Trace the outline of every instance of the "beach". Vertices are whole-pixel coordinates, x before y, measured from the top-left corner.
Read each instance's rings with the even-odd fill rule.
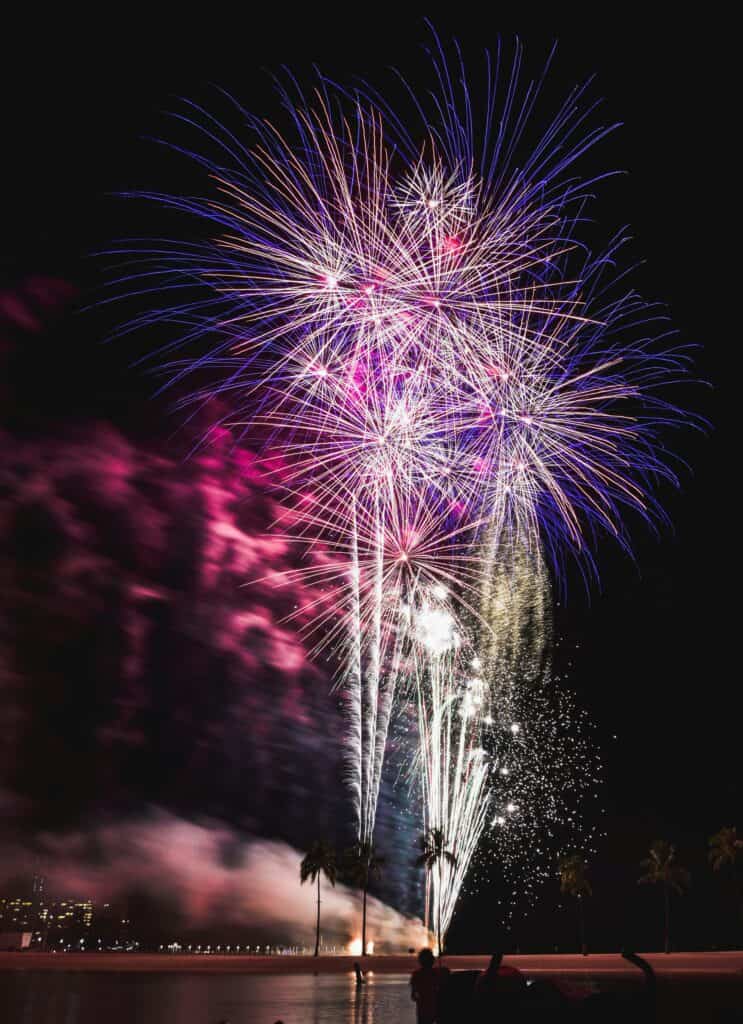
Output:
[[[379,955],[364,957],[322,955],[317,957],[305,955],[259,956],[234,954],[94,953],[24,952],[0,953],[0,970],[160,973],[185,972],[191,974],[339,974],[353,972],[355,963],[359,963],[365,973],[408,975],[418,965],[413,955]],[[531,954],[507,956],[503,961],[531,976],[640,977],[640,972],[617,953],[601,953],[584,956],[577,954]],[[743,951],[664,953],[642,953],[659,977],[676,975],[743,978]],[[489,962],[488,955],[446,956],[443,962],[452,970],[483,970]]]

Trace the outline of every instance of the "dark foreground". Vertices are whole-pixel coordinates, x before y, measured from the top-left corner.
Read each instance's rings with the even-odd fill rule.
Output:
[[[0,974],[0,1019],[6,1024],[215,1024],[226,1019],[232,1024],[272,1024],[279,1019],[286,1024],[414,1024],[414,1012],[406,976],[386,974],[372,976],[358,989],[352,975],[333,974],[303,975],[220,975],[57,972],[6,972]],[[719,1024],[743,1020],[740,981],[730,978],[676,977],[659,982],[657,1024]],[[599,989],[623,996],[637,995],[638,987],[630,981],[583,979],[579,987],[585,997]],[[559,1024],[559,1020],[594,1021],[609,1024],[618,1018],[605,1012],[588,1016],[578,1008],[565,1015],[550,1009],[527,1019]],[[621,1014],[619,1020],[640,1024],[643,1018],[633,1011]],[[472,1017],[459,1011],[453,1019],[459,1024],[468,1024]],[[509,1018],[504,1014],[497,1017],[498,1024],[507,1024]]]
[[[358,1024],[414,1023],[414,1008],[409,998],[408,975],[413,963],[410,957],[376,957],[366,960],[367,982],[358,989],[351,969],[352,958],[325,958],[171,957],[167,956],[3,954],[0,959],[0,1021],[9,1024],[211,1024],[224,1020],[238,1024]],[[743,953],[649,956],[657,972],[657,1022],[712,1024],[743,1021]],[[550,1009],[527,1019],[556,1023],[563,1019],[596,1020],[608,1024],[617,1017],[607,1014],[581,1016],[578,1008],[587,996],[600,991],[629,1001],[619,1019],[638,1024],[645,1019],[633,1009],[633,1000],[643,995],[641,975],[618,956],[508,957],[537,984],[546,977],[556,979],[575,997],[567,1016]],[[454,957],[446,959],[451,970],[464,972],[484,965],[487,958]],[[467,1024],[471,1017],[465,1012],[456,1015],[457,1024]]]

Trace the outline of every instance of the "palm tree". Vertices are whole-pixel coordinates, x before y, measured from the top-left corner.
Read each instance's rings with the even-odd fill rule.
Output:
[[[317,912],[315,956],[319,956],[320,930],[320,881],[323,874],[334,887],[336,880],[336,857],[334,848],[327,842],[323,840],[317,840],[312,843],[310,848],[301,862],[300,869],[300,879],[301,885],[309,879],[312,883],[317,882]]]
[[[366,936],[367,912],[367,899],[369,883],[372,877],[378,878],[385,863],[385,857],[375,851],[372,843],[368,841],[361,841],[345,852],[344,858],[344,872],[352,885],[362,889],[363,893],[362,912],[362,956],[367,956],[367,940]]]
[[[438,828],[430,828],[419,838],[421,853],[416,860],[416,865],[425,867],[426,871],[430,873],[434,867],[438,867],[437,937],[439,957],[443,955],[441,924],[442,880],[442,865],[444,861],[454,867],[457,862],[456,857],[453,852],[448,849],[448,841],[442,829]]]
[[[739,861],[743,860],[743,839],[738,839],[736,827],[722,827],[719,831],[709,838],[709,861],[714,871],[718,871],[727,866],[734,868]]]
[[[584,897],[592,895],[592,887],[586,875],[588,866],[582,855],[577,853],[562,857],[558,865],[561,892],[576,898],[578,907],[581,949],[582,955],[587,955],[587,948],[585,936],[584,906],[583,901]]]
[[[741,873],[738,866],[743,863],[743,839],[737,838],[737,828],[728,826],[722,828],[708,839],[709,846],[708,857],[713,871],[718,872],[725,870],[730,876],[733,888],[736,920],[743,909]]]
[[[682,895],[690,883],[690,876],[688,871],[676,861],[676,851],[674,845],[665,840],[654,840],[650,847],[649,856],[640,863],[645,872],[638,880],[638,884],[659,884],[663,885],[665,918],[664,935],[664,952],[669,954],[670,946],[670,893],[673,889],[678,895]]]

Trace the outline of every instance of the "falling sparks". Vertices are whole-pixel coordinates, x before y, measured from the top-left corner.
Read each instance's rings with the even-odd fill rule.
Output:
[[[497,860],[501,877],[508,878],[529,901],[534,899],[539,883],[549,876],[556,855],[565,848],[585,848],[588,853],[596,830],[583,806],[596,795],[601,779],[601,766],[586,716],[574,707],[569,693],[553,676],[550,663],[551,609],[548,577],[532,554],[512,546],[506,566],[484,590],[483,606],[495,610],[493,622],[454,620],[447,593],[429,594],[418,610],[408,609],[406,624],[413,623],[409,673],[415,683],[397,694],[417,723],[418,746],[408,774],[413,787],[422,784],[424,832],[440,831],[455,859],[427,875],[427,925],[437,923],[440,904],[442,933],[445,938],[466,878],[474,886],[487,877],[489,864]],[[400,723],[404,730],[405,714],[401,712]]]

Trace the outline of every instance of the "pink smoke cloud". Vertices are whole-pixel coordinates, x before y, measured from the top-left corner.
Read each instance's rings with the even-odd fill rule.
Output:
[[[50,866],[47,882],[49,890],[101,902],[111,900],[134,887],[143,887],[179,905],[186,928],[216,924],[244,928],[247,934],[271,935],[288,944],[309,944],[314,940],[316,887],[300,885],[299,869],[302,853],[285,843],[267,839],[242,840],[228,825],[217,821],[190,822],[156,808],[141,820],[104,825],[89,830],[39,836],[37,851]],[[368,901],[368,933],[378,951],[400,952],[428,942],[430,938],[419,920],[405,916],[371,895]],[[333,887],[322,879],[322,933],[324,942],[345,945],[360,934],[360,895],[339,882]],[[6,875],[21,869],[24,857],[22,851],[6,851],[0,867]],[[222,853],[227,845],[232,851],[227,864]],[[91,863],[90,850],[95,849],[96,863]]]

